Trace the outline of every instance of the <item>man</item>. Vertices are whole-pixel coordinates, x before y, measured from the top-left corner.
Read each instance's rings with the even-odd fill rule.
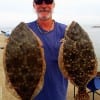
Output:
[[[58,59],[59,49],[61,43],[60,40],[64,37],[64,33],[65,31],[66,25],[62,24],[57,22],[52,19],[52,13],[55,6],[55,4],[54,0],[34,0],[33,2],[33,6],[36,11],[38,19],[34,21],[29,23],[28,22],[28,26],[33,30],[43,43],[44,52],[45,56],[46,66],[46,72],[44,78],[44,84],[42,89],[38,95],[36,96],[35,100],[66,100],[66,95],[68,82],[66,78],[65,80],[61,73],[59,69],[58,63]]]

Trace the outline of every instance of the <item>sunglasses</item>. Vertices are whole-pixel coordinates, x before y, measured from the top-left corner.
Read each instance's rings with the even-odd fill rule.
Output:
[[[54,0],[34,0],[35,4],[39,5],[43,3],[43,1],[47,4],[52,4]]]

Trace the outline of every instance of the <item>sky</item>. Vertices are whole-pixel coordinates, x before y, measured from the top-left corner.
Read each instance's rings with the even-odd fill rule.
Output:
[[[74,20],[80,23],[80,24],[84,24],[91,25],[91,24],[96,25],[100,25],[100,0],[55,0],[55,5],[56,3],[55,8],[53,14],[53,19],[55,19],[55,20],[63,23],[68,24],[72,21]],[[29,22],[35,20],[37,17],[35,11],[32,6],[33,0],[0,0],[0,27],[13,27],[15,26],[22,21],[27,22]]]

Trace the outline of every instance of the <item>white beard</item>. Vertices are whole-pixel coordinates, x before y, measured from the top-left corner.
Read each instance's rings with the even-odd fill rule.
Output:
[[[51,18],[51,13],[47,14],[49,15],[43,16],[42,14],[38,13],[38,18],[42,20],[47,20]]]

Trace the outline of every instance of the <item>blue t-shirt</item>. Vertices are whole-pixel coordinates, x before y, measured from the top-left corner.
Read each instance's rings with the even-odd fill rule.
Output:
[[[34,22],[32,22],[28,23],[28,26],[33,30],[43,43],[44,52],[45,56],[46,66],[46,72],[44,78],[44,84],[42,89],[38,95],[36,96],[35,100],[66,100],[67,88],[68,84],[68,80],[63,77],[60,71],[58,64],[58,58],[60,43],[61,45],[60,41],[64,36],[66,25],[56,22],[55,21],[54,29],[51,31],[47,33],[41,33],[38,28],[37,23],[35,20]]]

